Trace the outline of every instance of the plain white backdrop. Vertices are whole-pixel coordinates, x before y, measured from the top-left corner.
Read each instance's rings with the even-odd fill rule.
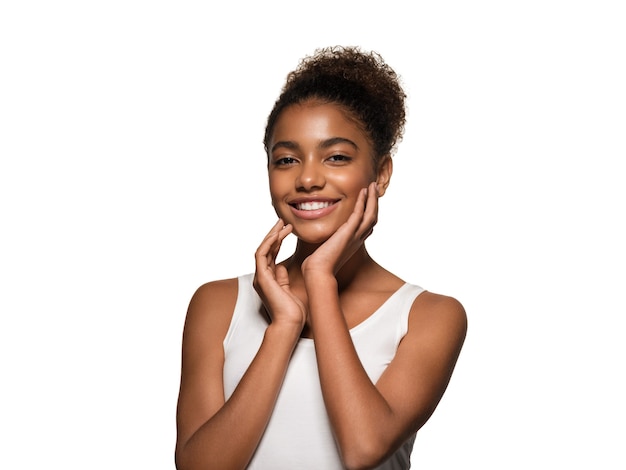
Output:
[[[108,1],[4,1],[0,6],[0,409],[1,469],[172,469],[181,336],[187,302],[200,283],[253,271],[253,251],[276,219],[268,198],[262,138],[265,121],[287,73],[317,47],[340,44],[377,50],[401,76],[409,96],[405,139],[399,146],[390,190],[381,201],[380,222],[367,244],[374,257],[391,271],[430,290],[455,296],[465,305],[470,320],[467,340],[448,390],[433,417],[419,433],[413,456],[414,469],[626,468],[624,449],[625,276],[626,38],[624,6],[620,1],[398,1],[238,2]]]

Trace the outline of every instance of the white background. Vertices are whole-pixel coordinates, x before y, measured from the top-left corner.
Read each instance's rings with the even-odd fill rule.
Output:
[[[381,202],[380,221],[368,245],[376,260],[408,281],[461,299],[469,315],[468,337],[451,384],[437,411],[419,434],[413,456],[414,469],[479,468],[483,469],[626,468],[624,421],[625,232],[626,18],[621,1],[419,1],[353,1],[212,3],[128,0],[103,2],[69,1],[4,1],[0,7],[0,375],[0,467],[8,469],[172,469],[181,335],[188,298],[201,283],[253,271],[253,250],[275,220],[268,196],[262,142],[265,120],[288,71],[317,47],[342,44],[377,50],[401,75],[410,100],[406,135],[396,156],[392,186]]]

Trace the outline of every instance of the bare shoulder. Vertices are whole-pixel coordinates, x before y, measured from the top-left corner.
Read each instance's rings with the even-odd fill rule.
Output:
[[[190,304],[190,309],[207,304],[217,306],[223,303],[231,303],[236,298],[238,290],[238,278],[232,278],[209,282],[199,287],[193,295]]]
[[[225,336],[232,317],[238,293],[238,282],[237,278],[227,279],[209,282],[199,287],[193,295],[189,304],[185,325],[185,338],[194,333],[201,333],[219,336]]]
[[[467,316],[463,305],[455,298],[448,296],[425,291],[416,298],[412,306],[409,319],[409,332],[411,336],[423,339],[427,337],[432,342],[442,341],[441,346],[448,346],[459,351],[464,341],[467,330]]]
[[[377,384],[378,388],[406,425],[406,432],[415,432],[427,421],[445,392],[464,342],[467,328],[467,317],[462,304],[454,298],[425,291],[414,299],[409,315],[408,330],[400,343],[395,357]]]
[[[198,428],[219,410],[224,403],[222,379],[222,371],[224,359],[222,344],[230,323],[236,302],[238,291],[238,280],[234,278],[225,280],[210,282],[199,287],[193,295],[189,304],[183,333],[181,379],[177,411],[177,447],[183,446]]]
[[[199,287],[192,296],[189,307],[189,312],[195,314],[206,313],[207,307],[211,310],[221,310],[225,307],[234,306],[238,291],[238,278],[232,278],[209,282]]]
[[[411,311],[411,317],[430,317],[434,320],[463,324],[467,324],[467,318],[465,310],[462,304],[456,299],[452,297],[435,293],[429,291],[425,291],[415,298]]]

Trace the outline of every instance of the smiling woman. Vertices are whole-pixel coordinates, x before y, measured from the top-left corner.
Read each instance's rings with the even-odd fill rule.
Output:
[[[279,219],[256,250],[256,273],[202,285],[190,301],[183,337],[183,364],[177,418],[176,464],[178,468],[334,469],[347,468],[408,469],[416,432],[428,420],[445,391],[466,335],[466,316],[461,304],[451,297],[431,293],[402,280],[375,262],[368,253],[364,241],[370,236],[378,218],[378,198],[384,195],[392,175],[392,153],[405,125],[404,94],[396,75],[376,53],[365,53],[356,48],[328,48],[304,59],[291,74],[268,119],[265,137],[272,202]],[[281,263],[275,263],[283,239],[292,232],[298,238],[294,254]]]
[[[269,178],[272,201],[277,213],[285,223],[290,225],[300,241],[304,243],[318,244],[326,240],[348,219],[363,189],[375,180],[379,197],[383,194],[391,174],[391,158],[384,158],[379,165],[379,172],[375,171],[372,164],[373,150],[366,135],[347,114],[335,105],[313,100],[300,104],[295,104],[285,109],[276,122],[270,143],[271,152],[269,156]]]

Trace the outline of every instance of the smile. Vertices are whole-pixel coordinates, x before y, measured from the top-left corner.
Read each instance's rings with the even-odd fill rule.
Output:
[[[291,202],[289,204],[294,215],[296,215],[298,218],[310,220],[323,217],[333,212],[337,205],[338,200],[331,200],[327,199],[325,200],[299,200]]]
[[[303,202],[295,204],[294,203],[294,207],[299,210],[306,211],[310,211],[322,209],[330,206],[332,203],[328,201],[323,202],[319,201],[314,201],[312,202]]]

